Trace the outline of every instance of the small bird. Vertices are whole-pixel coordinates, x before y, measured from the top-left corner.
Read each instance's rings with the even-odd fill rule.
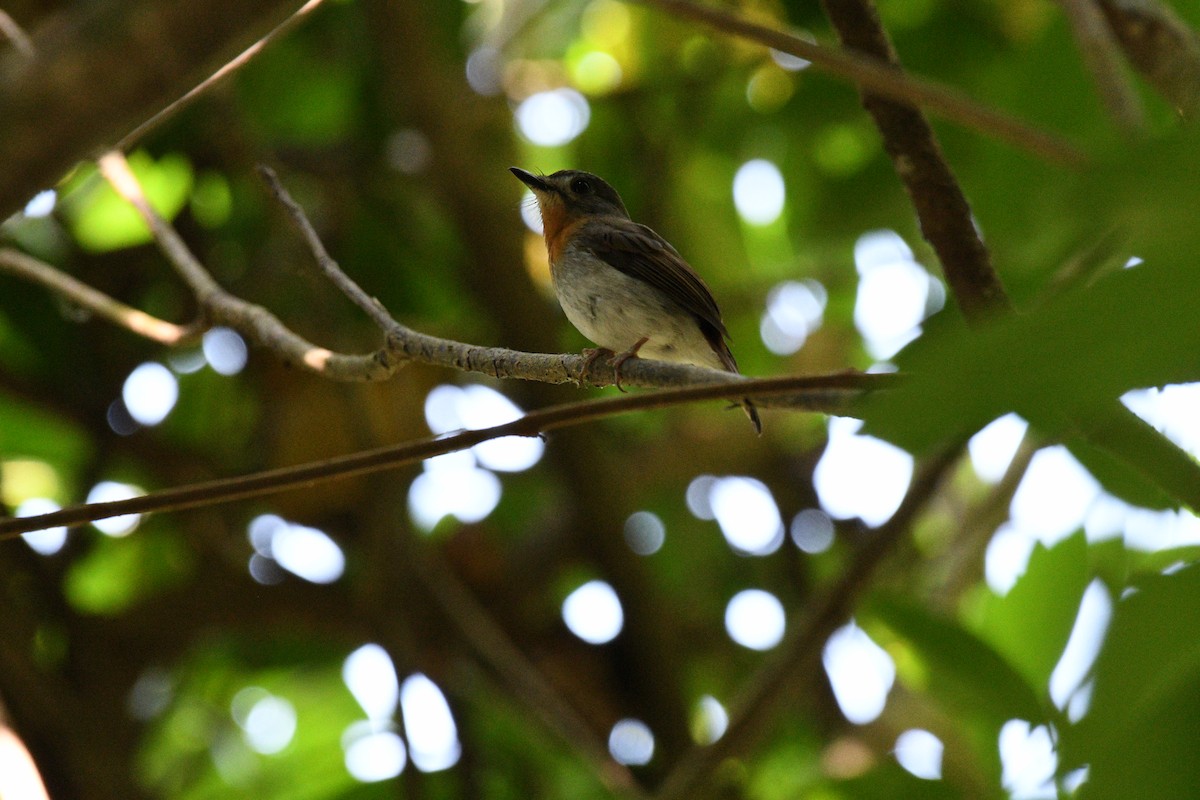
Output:
[[[600,177],[583,171],[564,170],[542,177],[512,166],[509,170],[533,191],[541,214],[555,293],[570,323],[602,349],[588,354],[589,361],[609,352],[620,389],[620,367],[635,356],[702,366],[737,373],[739,369],[725,339],[729,336],[714,297],[702,279],[665,239],[648,227],[633,221],[616,191]],[[747,398],[740,402],[760,435],[761,423],[757,410]]]

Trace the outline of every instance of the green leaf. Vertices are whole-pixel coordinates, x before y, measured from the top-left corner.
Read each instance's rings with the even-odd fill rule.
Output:
[[[88,172],[71,181],[78,187],[73,193],[68,189],[63,205],[72,233],[81,247],[92,252],[107,252],[151,242],[150,231],[138,213],[105,182],[96,180],[93,173]],[[169,154],[156,161],[144,151],[138,151],[128,157],[129,165],[140,184],[151,207],[164,219],[173,220],[186,203],[192,188],[193,173],[190,162],[181,154]]]
[[[1095,664],[1095,684],[1090,709],[1081,722],[1062,731],[1062,756],[1067,769],[1088,763],[1091,772],[1080,797],[1092,799],[1192,797],[1200,783],[1200,761],[1195,756],[1196,742],[1200,741],[1200,636],[1200,565],[1194,564],[1172,574],[1152,576],[1136,584],[1117,605],[1104,646]]]
[[[1013,718],[1035,721],[1046,716],[1039,695],[1013,666],[985,640],[966,630],[952,619],[939,616],[916,604],[897,598],[882,598],[872,604],[872,610],[896,633],[908,641],[921,657],[929,672],[929,693],[946,703],[951,711],[987,718],[998,733],[1003,723]]]
[[[1047,692],[1050,675],[1060,658],[1073,627],[1088,579],[1086,539],[1081,531],[1047,549],[1039,543],[1035,546],[1024,574],[1004,597],[990,595],[984,600],[978,633],[1024,676],[1026,682],[1040,692]]]

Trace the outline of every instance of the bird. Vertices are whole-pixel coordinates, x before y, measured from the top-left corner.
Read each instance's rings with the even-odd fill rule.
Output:
[[[669,242],[649,227],[633,221],[617,191],[600,177],[580,170],[561,170],[549,175],[538,175],[512,166],[509,171],[532,191],[540,211],[555,294],[569,322],[601,349],[586,352],[585,368],[599,356],[608,354],[620,389],[620,368],[628,359],[639,356],[663,361],[690,364],[741,374],[727,342],[729,335],[710,288]],[[759,435],[763,427],[756,407],[747,398],[740,402]]]

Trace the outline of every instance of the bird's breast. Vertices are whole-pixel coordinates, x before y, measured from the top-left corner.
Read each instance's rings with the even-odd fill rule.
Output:
[[[572,245],[567,241],[557,257],[551,256],[553,285],[558,299],[569,321],[593,343],[616,352],[624,352],[644,337],[648,340],[638,353],[645,358],[695,364],[724,370],[720,359],[702,333],[697,318],[650,284],[621,272],[586,249]]]

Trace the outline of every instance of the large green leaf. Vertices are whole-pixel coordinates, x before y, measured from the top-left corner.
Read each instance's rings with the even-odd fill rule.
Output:
[[[1062,653],[1074,624],[1088,579],[1086,539],[1082,533],[1077,533],[1048,549],[1039,543],[1033,550],[1025,573],[1004,597],[987,596],[979,618],[979,636],[988,642],[1020,672],[1028,684],[1039,691],[1048,691],[1049,678]]]
[[[1200,565],[1192,565],[1169,575],[1155,575],[1137,583],[1117,605],[1105,644],[1095,664],[1095,684],[1090,710],[1080,723],[1062,731],[1062,755],[1065,768],[1089,765],[1089,779],[1081,796],[1092,800],[1193,797],[1200,782],[1200,762],[1194,752],[1200,739],[1200,636]]]

